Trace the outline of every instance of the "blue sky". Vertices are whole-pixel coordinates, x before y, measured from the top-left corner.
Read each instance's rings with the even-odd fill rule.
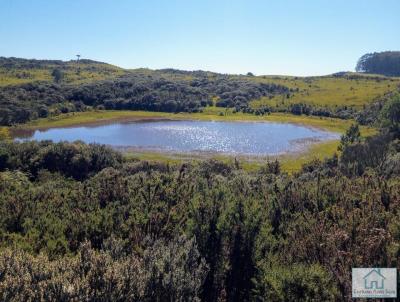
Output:
[[[200,69],[228,73],[245,73],[249,71],[260,74],[318,75],[353,69],[359,57],[368,52],[391,50],[400,50],[400,0],[291,0],[141,0],[120,0],[116,1],[92,0],[0,0],[0,56],[11,56],[29,58],[70,60],[79,52],[83,57],[106,62],[128,68],[146,67],[151,68],[165,68],[169,67],[190,70]]]

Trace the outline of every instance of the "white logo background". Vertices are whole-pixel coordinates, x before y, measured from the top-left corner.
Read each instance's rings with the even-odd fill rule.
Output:
[[[397,268],[352,268],[352,298],[397,298]]]

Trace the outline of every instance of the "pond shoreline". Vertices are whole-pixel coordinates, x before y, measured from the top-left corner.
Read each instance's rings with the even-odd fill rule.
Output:
[[[93,126],[126,122],[176,120],[230,121],[235,122],[267,122],[288,123],[338,133],[344,133],[346,130],[354,121],[350,120],[343,120],[331,118],[321,118],[306,116],[298,116],[290,114],[274,113],[264,116],[259,116],[248,114],[239,113],[233,114],[228,112],[227,115],[221,116],[215,112],[209,111],[201,113],[172,113],[140,111],[107,111],[99,110],[93,111],[63,114],[55,117],[36,120],[29,123],[10,128],[11,132],[17,130],[30,131],[38,129],[43,130],[53,128],[66,128],[80,126]],[[299,169],[303,163],[313,159],[321,159],[332,156],[337,150],[339,140],[325,140],[308,144],[299,152],[289,153],[273,157],[278,158],[281,162],[284,170],[291,171],[295,171]],[[125,152],[126,156],[134,156],[139,158],[153,160],[170,161],[171,159],[184,160],[185,156],[181,154],[177,156],[173,154],[169,154],[157,152],[146,151],[134,152],[132,149],[131,152]],[[376,129],[369,127],[365,127],[361,126],[360,129],[363,136],[369,136],[376,133]],[[208,157],[227,159],[226,155],[214,154]],[[254,159],[244,159],[250,162],[254,161]],[[268,156],[268,159],[272,159],[272,156]]]
[[[164,120],[194,120],[248,122],[269,122],[288,123],[321,129],[340,133],[344,133],[354,121],[310,116],[286,114],[287,113],[273,113],[269,115],[259,116],[251,114],[237,113],[228,113],[222,116],[213,111],[200,113],[172,113],[160,112],[138,111],[125,111],[100,110],[96,111],[91,111],[62,114],[54,117],[35,120],[28,123],[15,126],[10,128],[10,130],[15,129],[44,129],[77,126],[107,124],[118,122],[124,122]],[[361,127],[362,135],[369,135],[375,133],[375,129],[368,127]]]
[[[131,119],[101,121],[85,125],[73,126],[73,125],[48,128],[15,128],[13,134],[14,138],[20,141],[29,140],[82,141],[88,143],[94,142],[107,145],[124,153],[138,152],[142,153],[151,152],[159,154],[208,158],[214,156],[256,158],[260,159],[265,158],[287,156],[294,156],[306,152],[310,146],[331,140],[337,140],[339,137],[338,133],[317,129],[316,127],[266,121],[214,121],[160,118],[140,118]]]
[[[271,154],[255,154],[227,152],[194,150],[192,151],[185,151],[167,150],[160,148],[153,148],[130,146],[119,146],[107,145],[110,147],[120,152],[125,154],[134,153],[150,153],[159,154],[167,156],[186,157],[190,157],[211,158],[217,156],[236,158],[245,158],[248,160],[252,159],[255,160],[263,160],[273,158],[280,158],[284,156],[294,156],[306,153],[311,146],[316,145],[321,143],[325,143],[338,140],[334,138],[323,139],[309,138],[301,138],[303,139],[294,140],[289,143],[293,148],[289,152],[289,150]]]

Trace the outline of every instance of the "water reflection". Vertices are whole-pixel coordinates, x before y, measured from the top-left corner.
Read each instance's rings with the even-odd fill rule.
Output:
[[[217,152],[233,154],[264,155],[273,155],[285,152],[295,151],[306,142],[340,138],[338,134],[292,124],[253,122],[225,122],[203,121],[164,121],[121,123],[80,127],[58,128],[42,130],[27,131],[15,134],[18,140],[38,140],[69,141],[81,140],[87,143],[97,143],[106,144],[117,147],[131,147],[149,150],[158,150],[170,152]]]

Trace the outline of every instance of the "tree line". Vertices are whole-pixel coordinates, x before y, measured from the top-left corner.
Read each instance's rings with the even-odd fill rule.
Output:
[[[386,51],[384,52],[380,52],[368,53],[362,56],[358,61],[356,67],[356,71],[370,73],[375,74],[379,74],[387,76],[400,76],[400,51]]]

